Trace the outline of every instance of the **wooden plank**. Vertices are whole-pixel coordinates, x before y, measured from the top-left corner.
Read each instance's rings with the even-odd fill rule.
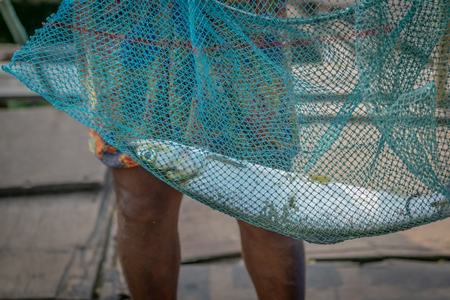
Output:
[[[0,111],[0,125],[2,129],[0,133],[0,163],[6,172],[0,172],[0,195],[22,191],[26,192],[41,187],[66,189],[64,188],[98,188],[104,181],[106,167],[97,160],[88,150],[88,129],[67,115],[51,107],[29,109],[7,110]]]
[[[334,263],[308,264],[306,268],[306,298],[318,300],[339,299],[369,300],[382,299],[450,299],[450,287],[448,283],[450,276],[450,263],[419,262],[409,261],[386,261],[381,264],[377,263],[360,265],[356,263],[348,264]],[[220,300],[233,299],[238,300],[257,299],[253,284],[241,260],[232,262],[196,265],[184,265],[181,269],[178,290],[178,299],[182,300],[193,299],[207,300],[211,299]]]
[[[20,197],[2,198],[0,202],[0,232],[2,237],[0,244],[0,299],[53,299],[57,296],[62,277],[67,273],[68,267],[75,261],[77,251],[89,246],[90,238],[97,227],[98,219],[103,202],[98,197],[98,192],[80,192],[68,194],[46,195],[27,197]],[[95,282],[95,276],[86,273],[86,278]]]
[[[107,248],[105,254],[105,258],[102,263],[100,275],[101,276],[100,281],[101,282],[99,297],[100,300],[119,300],[120,294],[129,294],[127,286],[124,279],[122,269],[120,268],[120,264],[118,260],[116,241],[117,229],[117,214],[113,212],[113,219],[110,232],[107,243]]]
[[[179,224],[179,233],[181,242],[182,256],[182,261],[185,262],[211,259],[216,257],[231,256],[239,255],[241,250],[239,229],[236,220],[224,214],[214,210],[184,195],[180,211]]]
[[[5,102],[5,100],[12,100],[10,99],[25,101],[33,101],[44,99],[40,95],[28,89],[25,90],[26,86],[20,86],[15,82],[11,80],[7,80],[9,81],[3,82],[1,84],[2,88],[0,94],[0,100],[1,102]],[[7,86],[8,88],[3,89],[4,86]]]
[[[0,299],[54,299],[56,295],[56,291],[61,277],[63,276],[66,266],[70,261],[73,254],[70,249],[41,249],[37,250],[33,249],[23,249],[15,250],[2,250],[0,253],[0,263],[2,267],[0,271]]]
[[[21,48],[21,45],[13,44],[3,43],[1,44],[0,45],[0,62],[6,63],[10,61],[14,53]]]
[[[307,298],[320,300],[324,299],[353,299],[357,300],[394,299],[450,299],[450,286],[447,284],[450,277],[450,263],[441,264],[433,262],[393,261],[388,260],[381,263],[360,264],[351,264],[343,265],[331,263],[323,263],[307,266]]]
[[[6,100],[11,99],[34,99],[34,100],[43,98],[40,95],[34,92],[29,89],[15,77],[5,72],[0,68],[0,104]],[[9,58],[12,54],[16,48],[12,47],[10,48],[0,45],[0,65],[4,65],[10,63],[6,61],[1,61],[3,59]]]
[[[99,195],[96,201],[100,204],[95,212],[95,224],[91,227],[91,231],[81,247],[76,247],[71,263],[67,266],[66,271],[59,285],[56,297],[56,299],[74,299],[78,300],[89,299],[92,297],[97,283],[100,267],[106,251],[106,245],[111,227],[112,213],[114,209],[115,196],[112,186],[112,176],[108,176],[107,182],[105,187]]]
[[[442,257],[446,258],[450,257],[450,233],[448,229],[450,225],[450,218],[444,220],[414,228],[409,230],[376,237],[357,239],[333,245],[324,245],[306,244],[305,248],[307,259],[318,260],[337,260],[341,259],[358,260],[370,260],[387,258],[392,257],[419,258],[437,258]]]
[[[339,299],[365,300],[404,299],[412,299],[417,300],[422,299],[439,300],[450,299],[450,287],[448,283],[450,279],[450,263],[422,262],[398,260],[388,260],[381,263],[360,264],[356,263],[336,263],[332,262],[312,264],[306,264],[306,298],[318,300]],[[236,300],[253,299],[257,298],[252,282],[242,260],[231,260],[226,262],[203,264],[189,264],[181,267],[178,289],[178,299],[183,300],[197,299],[206,300],[225,300],[232,299]],[[115,297],[101,298],[110,300],[124,299],[115,294]],[[127,291],[123,296],[129,296]]]

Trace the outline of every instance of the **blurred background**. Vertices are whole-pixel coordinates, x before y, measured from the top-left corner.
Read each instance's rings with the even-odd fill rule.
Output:
[[[116,223],[114,215],[114,196],[110,174],[106,168],[89,153],[87,128],[52,107],[43,99],[10,75],[0,70],[0,299],[130,299],[118,261],[115,246]],[[307,299],[450,299],[450,219],[406,231],[384,236],[350,241],[328,246],[306,244],[307,266]],[[185,196],[183,201],[179,222],[183,261],[179,284],[179,299],[256,299],[256,295],[240,255],[240,239],[236,221]],[[50,14],[57,11],[59,0],[0,0],[3,15],[0,19],[0,64],[7,64],[22,42],[23,36],[29,37]],[[17,28],[13,28],[4,21],[11,16],[5,16],[6,9],[15,12]],[[311,1],[311,8],[318,5]]]

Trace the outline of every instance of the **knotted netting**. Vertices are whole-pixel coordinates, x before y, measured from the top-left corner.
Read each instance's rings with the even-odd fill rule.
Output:
[[[213,208],[255,225],[297,238],[317,243],[332,243],[360,237],[385,234],[450,217],[450,78],[450,0],[231,0],[64,0],[56,14],[51,16],[5,69],[60,109],[96,131],[109,144],[115,146],[162,180],[184,193]]]

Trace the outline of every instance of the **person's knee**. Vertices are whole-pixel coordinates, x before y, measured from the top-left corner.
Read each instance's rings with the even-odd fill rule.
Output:
[[[241,234],[242,242],[244,244],[250,243],[251,244],[256,244],[263,245],[263,247],[267,249],[274,248],[279,248],[298,253],[303,256],[303,241],[294,239],[290,237],[255,226],[248,223],[242,221],[238,221],[239,226]]]
[[[117,205],[119,213],[122,217],[130,221],[141,222],[153,222],[166,219],[172,219],[177,217],[182,194],[158,179],[141,167],[136,167],[128,169],[113,169],[114,182],[117,200]]]
[[[285,239],[292,240],[292,238],[288,237],[266,229],[259,227],[253,225],[243,221],[238,220],[238,223],[241,233],[245,234],[253,238],[258,239]]]

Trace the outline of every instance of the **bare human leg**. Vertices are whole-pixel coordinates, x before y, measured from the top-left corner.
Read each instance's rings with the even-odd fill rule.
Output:
[[[241,238],[243,257],[249,273],[253,281],[259,300],[297,300],[304,299],[305,295],[305,266],[303,242],[260,228],[254,226],[244,222],[238,221],[241,233]]]
[[[182,194],[164,183],[139,166],[127,169],[113,169],[117,197],[118,219],[118,235],[117,239],[120,259],[133,300],[150,299],[176,299],[177,284],[180,262],[180,249],[177,226],[179,208],[181,201]],[[304,299],[304,255],[302,242],[256,227],[244,222],[238,221],[241,231],[243,255],[247,268],[252,278],[260,300],[271,299]]]
[[[117,200],[118,226],[117,242],[120,259],[132,298],[136,300],[159,299],[176,299],[177,285],[180,263],[180,246],[177,227],[178,221],[178,215],[182,194],[158,179],[140,166],[126,169],[113,169],[113,173]]]

